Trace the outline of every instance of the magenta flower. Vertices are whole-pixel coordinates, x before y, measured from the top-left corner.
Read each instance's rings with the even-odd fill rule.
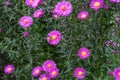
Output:
[[[35,0],[26,0],[25,2],[26,6],[28,6],[32,7],[32,5],[34,1]]]
[[[5,3],[4,4],[8,6],[12,6],[12,3],[9,1],[5,1]]]
[[[28,6],[34,8],[35,8],[41,4],[43,0],[26,0],[25,2],[27,7]]]
[[[32,4],[32,7],[35,8],[39,6],[41,3],[42,5],[43,0],[34,0]]]
[[[52,60],[46,60],[43,64],[42,68],[43,68],[44,71],[48,72],[52,69],[56,68],[56,63]]]
[[[89,16],[89,15],[88,11],[83,11],[78,14],[78,19],[83,20],[87,19]]]
[[[105,43],[106,46],[110,46],[111,42],[110,40],[107,40]]]
[[[117,45],[117,42],[112,42],[112,46],[117,47],[118,43]]]
[[[40,80],[51,80],[49,76],[46,74],[42,74],[39,79]]]
[[[120,1],[120,0],[109,0],[112,2],[119,3]]]
[[[58,2],[57,5],[56,4],[54,11],[53,9],[53,13],[55,13],[59,15],[60,16],[67,16],[72,13],[72,4],[70,2],[66,1],[60,1],[62,2]]]
[[[103,2],[105,1],[101,0],[92,0],[90,4],[90,7],[95,10],[97,10],[101,8],[102,6],[103,8]]]
[[[56,78],[59,74],[59,69],[57,68],[53,68],[55,69],[51,69],[49,72],[49,76],[52,78]]]
[[[120,78],[120,67],[119,67],[115,69],[113,73],[113,76],[116,78]]]
[[[85,69],[83,68],[76,68],[74,71],[74,76],[79,79],[83,79],[85,77],[86,73]]]
[[[58,18],[59,16],[57,14],[53,13],[52,16],[54,18]]]
[[[115,50],[113,51],[114,55],[118,55],[118,51]]]
[[[62,36],[60,32],[56,30],[54,30],[49,33],[48,34],[47,38],[47,42],[52,45],[56,45],[59,44]]]
[[[113,72],[111,70],[109,73],[110,76],[113,76]]]
[[[116,78],[115,80],[120,80],[120,78]]]
[[[26,37],[30,36],[28,35],[30,34],[26,31],[27,32],[24,32],[23,36]]]
[[[41,18],[44,14],[44,13],[43,9],[39,9],[35,11],[33,15],[35,18]]]
[[[104,9],[108,10],[110,7],[109,5],[104,5]]]
[[[90,50],[86,48],[82,47],[84,48],[80,48],[78,52],[78,56],[82,59],[86,59],[87,58],[90,56]]]
[[[6,74],[10,74],[14,72],[14,66],[11,64],[7,64],[9,65],[5,66],[4,71]]]
[[[39,66],[35,66],[37,67],[33,68],[32,72],[32,76],[36,77],[39,76],[42,70],[43,69]]]
[[[24,16],[19,20],[19,24],[24,28],[28,28],[33,24],[33,20],[32,17],[28,16]]]

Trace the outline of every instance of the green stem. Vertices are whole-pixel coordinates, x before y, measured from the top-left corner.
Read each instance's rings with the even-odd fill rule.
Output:
[[[103,36],[104,28],[106,27],[103,26],[101,27],[100,28],[100,40],[99,44],[99,48],[100,50],[103,44]],[[96,66],[96,70],[98,71],[100,67],[101,55],[102,55],[101,50],[97,51],[100,52],[98,58]]]

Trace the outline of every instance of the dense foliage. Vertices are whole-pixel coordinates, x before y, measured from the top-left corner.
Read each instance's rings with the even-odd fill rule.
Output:
[[[120,31],[119,33],[120,27],[119,23],[120,13],[120,3],[113,3],[108,0],[104,0],[104,5],[110,5],[109,9],[102,8],[98,10],[97,11],[90,8],[90,0],[67,0],[72,3],[73,9],[72,13],[68,16],[67,17],[63,17],[53,18],[52,16],[52,12],[56,3],[60,1],[61,0],[44,0],[42,4],[38,7],[34,9],[25,5],[25,0],[11,0],[12,6],[8,6],[4,4],[4,0],[2,0],[0,4],[0,30],[1,28],[0,37],[0,80],[36,80],[39,78],[34,78],[31,74],[33,68],[38,65],[42,66],[45,60],[46,60],[50,59],[55,61],[57,65],[57,66],[60,70],[60,73],[58,77],[53,80],[77,80],[74,75],[74,69],[78,67],[84,67],[86,71],[86,75],[84,79],[85,80],[112,80],[116,79],[114,77],[109,75],[109,72],[120,66],[120,58],[119,54],[120,46],[119,48],[120,40]],[[34,11],[38,9],[42,8],[45,12],[44,16],[39,19],[33,18],[33,25],[29,28],[25,29],[19,25],[19,21],[22,16],[26,15],[33,16]],[[58,45],[54,46],[49,44],[46,40],[48,33],[53,30],[57,30],[61,32],[62,34],[62,39]],[[80,59],[77,54],[78,50],[82,47],[86,47],[90,50],[91,54],[89,58],[84,60]],[[8,64],[12,64],[15,66],[15,70],[12,74],[8,75],[7,76],[4,72],[4,67]],[[77,17],[78,13],[83,10],[87,10],[89,13],[89,18],[85,20],[79,20]],[[25,30],[29,32],[29,36],[24,38],[23,34]],[[109,40],[110,44],[105,43]],[[113,45],[116,43],[118,45]]]

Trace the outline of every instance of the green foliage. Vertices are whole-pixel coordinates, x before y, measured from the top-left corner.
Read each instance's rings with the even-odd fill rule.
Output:
[[[84,80],[114,80],[114,78],[108,74],[109,72],[114,70],[114,68],[118,67],[120,64],[120,58],[119,53],[116,57],[113,53],[113,50],[120,50],[119,45],[118,47],[114,47],[110,46],[108,47],[104,44],[106,40],[110,40],[115,41],[119,44],[120,44],[120,32],[119,34],[120,27],[116,22],[115,20],[116,16],[114,15],[119,14],[120,14],[120,4],[118,4],[110,3],[109,0],[105,0],[105,4],[109,4],[110,5],[110,9],[106,10],[102,8],[98,11],[95,11],[89,8],[89,1],[88,3],[84,0],[68,0],[72,2],[73,6],[73,11],[71,15],[67,17],[61,17],[57,19],[53,19],[51,15],[55,5],[58,1],[57,0],[51,1],[53,0],[45,0],[43,1],[45,2],[36,9],[43,8],[45,11],[45,16],[39,19],[34,19],[34,23],[29,29],[25,29],[25,30],[18,24],[20,18],[25,15],[29,15],[32,16],[35,9],[25,6],[25,1],[23,0],[11,0],[12,4],[11,8],[0,3],[0,16],[0,27],[3,31],[0,34],[0,80],[37,80],[37,78],[33,78],[31,74],[32,68],[38,65],[42,66],[43,62],[48,59],[50,59],[54,60],[57,64],[57,65],[60,70],[60,75],[55,79],[53,80],[77,80],[74,76],[74,69],[77,67],[83,67],[87,70],[87,74]],[[52,30],[53,30],[55,29],[61,32],[63,37],[61,43],[56,46],[52,46],[47,43],[46,38],[47,34]],[[91,53],[91,57],[85,60],[81,60],[77,55],[78,50],[82,47],[86,47],[90,49]],[[84,9],[89,11],[90,16],[87,20],[83,21],[78,20],[77,16],[80,11],[82,11],[81,7],[85,8]],[[3,72],[4,68],[5,65],[9,64],[10,63],[14,64],[15,68],[15,72],[11,75],[7,75]],[[30,34],[28,38],[23,38],[23,33],[24,31],[28,31]]]

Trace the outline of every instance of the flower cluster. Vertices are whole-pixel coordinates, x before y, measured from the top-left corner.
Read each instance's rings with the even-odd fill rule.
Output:
[[[35,8],[42,4],[42,1],[44,0],[27,0],[25,1],[26,5],[27,6],[31,6],[29,7]]]
[[[26,29],[29,28],[30,28],[30,27],[33,23],[33,18],[31,16],[25,15],[24,16],[20,18],[19,22],[20,26],[21,26]],[[42,4],[43,0],[26,0],[25,2],[27,7],[28,6],[34,8],[36,8],[40,5]],[[44,11],[41,7],[40,9],[36,10],[33,15],[34,18],[40,18],[44,15]],[[27,32],[24,32],[23,36],[26,37],[30,36],[28,35],[30,34],[26,31]]]
[[[53,11],[53,15],[52,13],[53,17],[53,18],[57,18],[61,16],[66,17],[64,16],[68,16],[72,13],[73,9],[71,2],[63,0],[63,1],[58,2],[55,6],[54,10]],[[104,0],[91,0],[90,4],[90,8],[96,10],[98,10],[103,7],[106,9],[110,8],[109,7],[109,5],[104,5]],[[24,15],[24,16],[20,18],[19,22],[20,26],[22,26],[24,28],[29,28],[33,23],[33,18],[30,16]],[[43,0],[26,0],[25,2],[27,6],[29,6],[33,8],[36,8],[43,3]],[[78,17],[79,20],[86,20],[89,16],[90,15],[88,11],[86,10],[82,10],[84,11],[79,12],[77,17]],[[44,13],[45,13],[43,9],[41,8],[37,10],[36,10],[33,15],[34,18],[39,18],[43,17]],[[51,40],[50,42],[48,38],[47,40],[50,44],[54,45],[58,44],[60,39],[58,41],[58,38],[54,44]],[[58,33],[57,31],[56,34]]]
[[[37,66],[33,68],[32,72],[32,76],[35,77],[41,76],[39,78],[39,80],[51,80],[52,78],[56,78],[59,74],[59,69],[57,67],[56,63],[52,60],[46,60],[43,64],[41,68],[41,66]],[[52,14],[54,18],[65,17],[69,16],[72,13],[73,9],[71,2],[64,0],[62,1],[61,1],[56,4]],[[38,19],[42,17],[45,13],[45,11],[41,8],[36,10],[35,11],[33,15],[33,17],[31,16],[25,15],[21,17],[19,21],[19,25],[21,26],[25,29],[26,29],[30,28],[33,24],[34,23],[34,19],[32,18],[37,18]],[[60,42],[62,38],[62,36],[61,32],[60,32],[56,30],[53,30],[49,32],[46,38],[47,42],[51,45],[58,45]],[[104,7],[106,9],[110,8],[109,7],[109,5],[104,5],[104,0],[91,0],[90,3],[90,8],[94,10],[94,11],[98,11],[100,9]],[[86,59],[90,57],[91,53],[89,49],[85,47],[83,47],[79,49],[77,55],[78,55],[80,59]],[[83,67],[79,67],[74,70],[74,75],[77,79],[81,79],[85,78],[87,72],[86,71]],[[26,6],[33,7],[31,8],[36,8],[40,5],[42,4],[43,0],[26,0],[25,2]],[[90,15],[88,11],[86,10],[82,10],[84,11],[80,11],[77,16],[78,19],[83,21],[87,19]],[[4,69],[4,71],[6,74],[10,74],[14,72],[14,66],[11,64],[7,65]],[[120,80],[120,67],[113,70],[115,71],[109,74],[111,74],[117,79],[115,80]],[[105,44],[106,46],[110,46],[111,44],[115,47],[119,46],[118,45],[117,42],[106,41]],[[24,37],[28,37],[29,35],[28,31],[25,31],[23,35]],[[116,2],[116,3],[120,2],[120,0],[109,0],[112,2]],[[117,53],[117,51],[114,51],[114,53]]]
[[[37,66],[35,68],[33,68],[33,70],[32,70],[32,75],[34,77],[40,76],[39,78],[39,80],[51,80],[51,78],[56,78],[59,75],[59,69],[57,68],[56,63],[53,60],[46,60],[43,64],[41,68],[40,66]],[[42,75],[40,76],[40,74]],[[42,74],[41,73],[42,73]]]
[[[74,75],[77,79],[81,79],[85,78],[86,72],[87,71],[83,68],[79,67],[74,70]],[[82,59],[87,59],[90,55],[90,50],[84,47],[83,47],[79,49],[78,54],[79,58]]]
[[[109,46],[118,47],[119,46],[117,42],[116,41],[108,40],[105,42],[105,45],[109,47]]]
[[[114,54],[115,55],[119,54],[117,53],[119,52],[115,49],[120,46],[119,45],[116,41],[108,40],[105,42],[105,44]]]

